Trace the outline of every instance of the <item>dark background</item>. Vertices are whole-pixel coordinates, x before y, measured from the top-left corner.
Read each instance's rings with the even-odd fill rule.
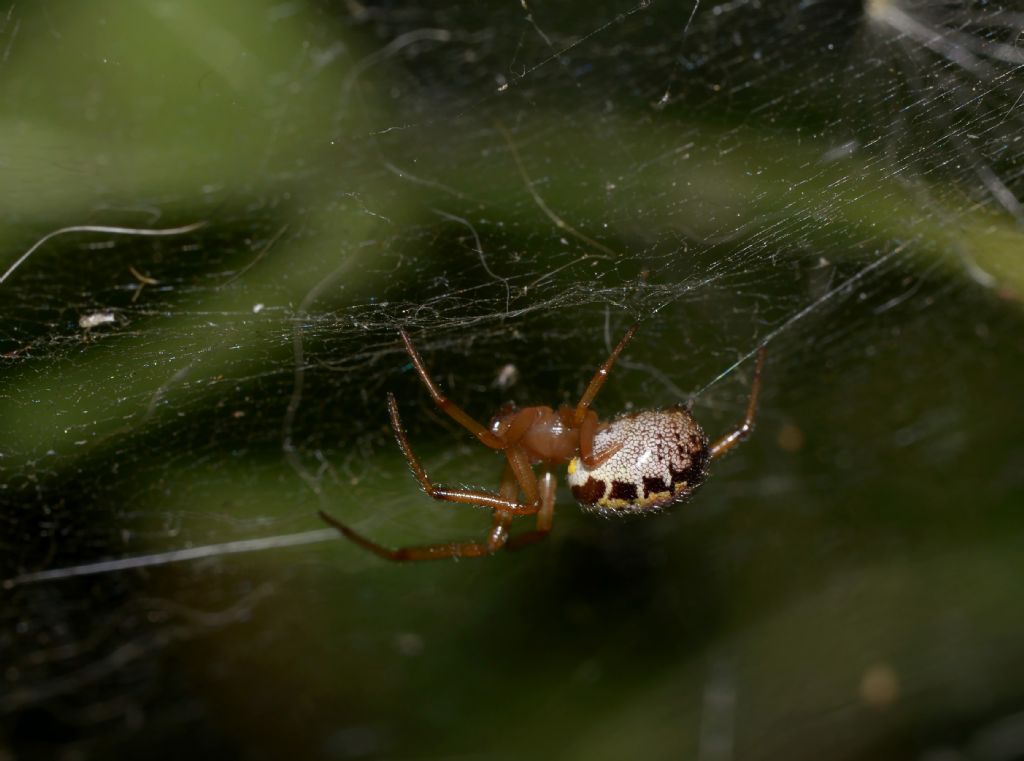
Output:
[[[1023,129],[1024,8],[1009,3],[540,3],[136,2],[10,3],[0,17],[0,264],[5,270],[44,236],[72,226],[118,226],[126,231],[66,231],[47,240],[0,284],[0,759],[227,758],[903,759],[1000,761],[1024,758],[1024,508]],[[321,508],[391,546],[484,536],[485,512],[435,504],[420,493],[388,431],[384,393],[396,392],[414,448],[438,481],[496,487],[501,463],[432,407],[396,337],[405,325],[443,388],[480,420],[505,402],[557,404],[575,399],[619,335],[635,320],[642,327],[596,403],[601,414],[689,401],[712,437],[741,419],[756,347],[769,349],[758,430],[687,504],[646,520],[612,521],[581,515],[562,486],[553,537],[527,551],[474,561],[388,565],[323,528]],[[173,236],[144,233],[203,222]]]

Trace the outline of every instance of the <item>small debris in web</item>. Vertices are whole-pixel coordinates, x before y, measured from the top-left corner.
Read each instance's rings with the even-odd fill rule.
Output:
[[[88,331],[100,326],[117,322],[117,317],[115,313],[111,311],[96,311],[80,317],[78,323],[81,329]]]
[[[131,302],[135,303],[146,285],[157,285],[159,281],[154,278],[145,275],[141,273],[135,268],[129,264],[129,269],[131,273],[139,283],[132,297]]]

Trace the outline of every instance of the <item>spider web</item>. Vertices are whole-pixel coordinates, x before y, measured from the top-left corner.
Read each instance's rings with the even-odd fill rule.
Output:
[[[43,3],[9,6],[0,17],[0,165],[3,169],[0,486],[3,596],[0,705],[11,754],[65,751],[83,758],[178,752],[363,757],[466,753],[620,758],[639,733],[653,756],[812,758],[892,753],[906,738],[872,714],[899,702],[918,732],[913,752],[968,748],[980,758],[1011,758],[1023,702],[1014,563],[1022,548],[1022,386],[1024,10],[1010,4],[910,2],[536,4],[523,0],[463,8],[461,4]],[[483,536],[486,515],[432,505],[419,493],[388,430],[384,393],[396,392],[415,450],[438,481],[494,487],[497,462],[430,405],[395,334],[404,325],[447,394],[484,422],[501,403],[571,403],[625,328],[641,327],[596,403],[601,414],[688,401],[712,437],[741,418],[755,351],[769,350],[759,430],[684,510],[646,523],[607,524],[577,517],[562,493],[553,537],[542,548],[477,564],[387,567],[318,522],[320,508],[392,546]],[[530,721],[536,732],[499,745],[482,729],[513,715]],[[571,704],[555,723],[536,690]],[[507,685],[499,694],[472,680],[480,668]],[[780,681],[805,687],[776,701]]]

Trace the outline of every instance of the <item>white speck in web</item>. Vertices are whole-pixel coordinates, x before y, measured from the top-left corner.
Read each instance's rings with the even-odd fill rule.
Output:
[[[264,303],[258,303],[252,306],[252,310],[253,314],[259,314],[264,308]]]
[[[516,384],[519,379],[519,370],[515,365],[510,363],[503,366],[500,370],[495,380],[493,381],[492,386],[501,390],[505,390]]]
[[[108,324],[116,322],[116,317],[114,313],[110,311],[101,311],[83,315],[78,322],[80,328],[87,330],[94,328],[101,325]]]

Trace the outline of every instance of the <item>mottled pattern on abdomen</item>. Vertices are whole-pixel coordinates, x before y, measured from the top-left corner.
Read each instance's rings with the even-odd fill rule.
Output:
[[[594,452],[599,453],[613,443],[621,443],[621,447],[611,458],[589,471],[577,456],[568,465],[568,480],[574,497],[586,509],[619,513],[638,512],[660,508],[686,497],[704,480],[708,458],[708,441],[704,432],[684,407],[678,406],[660,410],[646,410],[619,416],[603,426],[595,436]]]

